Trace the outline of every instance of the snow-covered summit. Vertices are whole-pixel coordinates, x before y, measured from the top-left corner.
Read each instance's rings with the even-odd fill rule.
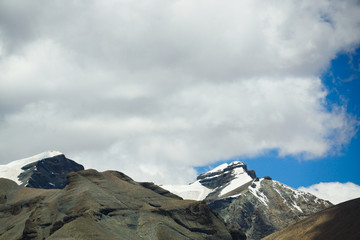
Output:
[[[223,171],[230,166],[238,166],[245,165],[245,164],[239,161],[235,161],[229,164],[227,163],[224,163],[207,172],[201,175],[205,175],[211,173],[219,172]]]
[[[58,151],[48,151],[26,158],[13,161],[5,165],[0,165],[0,177],[2,178],[6,178],[14,181],[18,184],[22,184],[21,183],[18,178],[18,177],[22,171],[23,173],[22,167],[28,164],[39,161],[48,158],[64,154]]]
[[[247,184],[251,183],[254,178],[256,178],[256,175],[254,171],[248,171],[247,166],[243,163],[239,161],[235,161],[229,164],[225,163],[209,171],[198,176],[196,181],[194,183],[187,185],[167,185],[161,186],[165,189],[185,199],[196,200],[198,201],[215,197],[226,197],[234,191],[239,188]]]
[[[224,220],[228,226],[232,226],[246,233],[249,239],[261,239],[265,236],[275,231],[285,227],[292,223],[330,206],[330,202],[318,198],[312,195],[292,188],[286,185],[276,181],[269,177],[258,178],[253,170],[248,170],[246,165],[241,162],[237,161],[229,164],[225,163],[205,173],[201,174],[197,177],[197,181],[189,185],[166,185],[162,187],[184,199],[198,200],[204,200],[212,210],[218,213]]]

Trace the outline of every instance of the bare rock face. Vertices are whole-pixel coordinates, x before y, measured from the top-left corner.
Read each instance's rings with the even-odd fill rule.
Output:
[[[324,239],[329,240],[336,240],[341,239],[352,240],[356,240],[360,239],[360,197],[331,207],[306,218],[290,226],[272,234],[264,238],[263,240],[290,240],[294,239],[311,240],[320,240]]]
[[[52,189],[63,189],[66,185],[66,177],[68,173],[77,171],[84,170],[84,167],[76,162],[65,157],[64,154],[59,155],[33,162],[22,167],[23,172],[18,176],[19,181],[22,182],[22,186],[33,188]]]
[[[260,239],[299,220],[322,210],[333,205],[329,202],[318,198],[310,194],[293,189],[285,185],[267,178],[265,178],[255,181],[247,188],[241,192],[239,196],[214,200],[208,202],[209,206],[222,217],[230,229],[239,229],[247,234],[248,239]]]
[[[182,200],[163,189],[148,183],[137,183],[124,174],[114,171],[108,171],[100,173],[95,170],[85,170],[68,174],[66,187],[62,189],[45,189],[25,188],[8,179],[0,179],[0,239],[105,239],[223,239],[241,239],[236,230],[230,233],[225,226],[223,220],[208,207],[205,203],[187,200]]]

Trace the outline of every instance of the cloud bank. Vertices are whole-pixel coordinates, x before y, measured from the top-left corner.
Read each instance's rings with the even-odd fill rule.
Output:
[[[324,182],[326,183],[320,182],[322,183],[312,185],[308,187],[300,187],[299,190],[308,192],[320,198],[328,200],[334,204],[336,204],[349,200],[360,197],[360,186],[350,182],[345,183],[335,182]]]
[[[31,2],[0,0],[0,162],[4,163],[50,149],[59,150],[88,167],[121,170],[138,180],[173,183],[192,180],[196,174],[192,166],[200,166],[236,156],[254,156],[270,149],[277,149],[280,155],[299,155],[306,159],[325,156],[347,144],[356,132],[357,120],[346,113],[346,107],[338,105],[329,106],[326,101],[327,91],[318,76],[328,67],[329,63],[339,52],[351,50],[360,43],[360,7],[357,1],[267,1],[263,0],[229,1],[150,0],[76,1],[63,2],[39,0]]]

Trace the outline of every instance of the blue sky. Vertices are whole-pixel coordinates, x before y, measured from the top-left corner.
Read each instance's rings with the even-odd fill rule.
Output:
[[[333,154],[323,157],[307,160],[304,159],[300,156],[293,156],[279,157],[276,150],[269,151],[261,156],[253,158],[247,158],[241,157],[224,161],[229,163],[234,160],[239,160],[248,165],[248,168],[256,170],[258,177],[269,176],[292,187],[297,188],[303,186],[308,186],[322,182],[342,182],[340,183],[351,182],[360,185],[360,142],[359,133],[357,133],[349,144],[343,146],[341,150]],[[327,104],[330,106],[334,104],[346,106],[348,113],[353,115],[360,119],[360,47],[350,52],[339,53],[324,73],[322,73],[321,78],[329,93],[327,97]],[[216,164],[197,168],[198,172],[202,173],[218,164]]]

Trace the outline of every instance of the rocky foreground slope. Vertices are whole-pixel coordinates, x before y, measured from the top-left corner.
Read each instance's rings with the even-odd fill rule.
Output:
[[[234,232],[230,234],[223,221],[218,215],[213,213],[207,205],[201,202],[182,200],[178,197],[150,183],[138,183],[122,173],[114,171],[108,171],[101,173],[94,170],[85,170],[68,174],[66,187],[62,189],[37,189],[18,186],[14,181],[2,178],[0,180],[0,239],[10,240],[15,239],[88,239],[230,239],[240,239],[241,234]]]
[[[311,194],[290,188],[284,184],[273,180],[269,177],[257,179],[255,171],[249,171],[246,165],[238,161],[230,164],[224,164],[206,173],[200,175],[195,182],[189,185],[166,185],[162,187],[186,199],[203,200],[216,212],[223,218],[229,229],[238,230],[245,233],[249,239],[255,240],[260,239],[289,225],[305,217],[320,211],[333,205],[329,202],[318,198]]]
[[[360,240],[360,197],[331,207],[304,219],[295,224],[283,229],[264,238],[263,240],[291,240],[295,239],[308,240],[337,240],[341,239],[346,240]]]

